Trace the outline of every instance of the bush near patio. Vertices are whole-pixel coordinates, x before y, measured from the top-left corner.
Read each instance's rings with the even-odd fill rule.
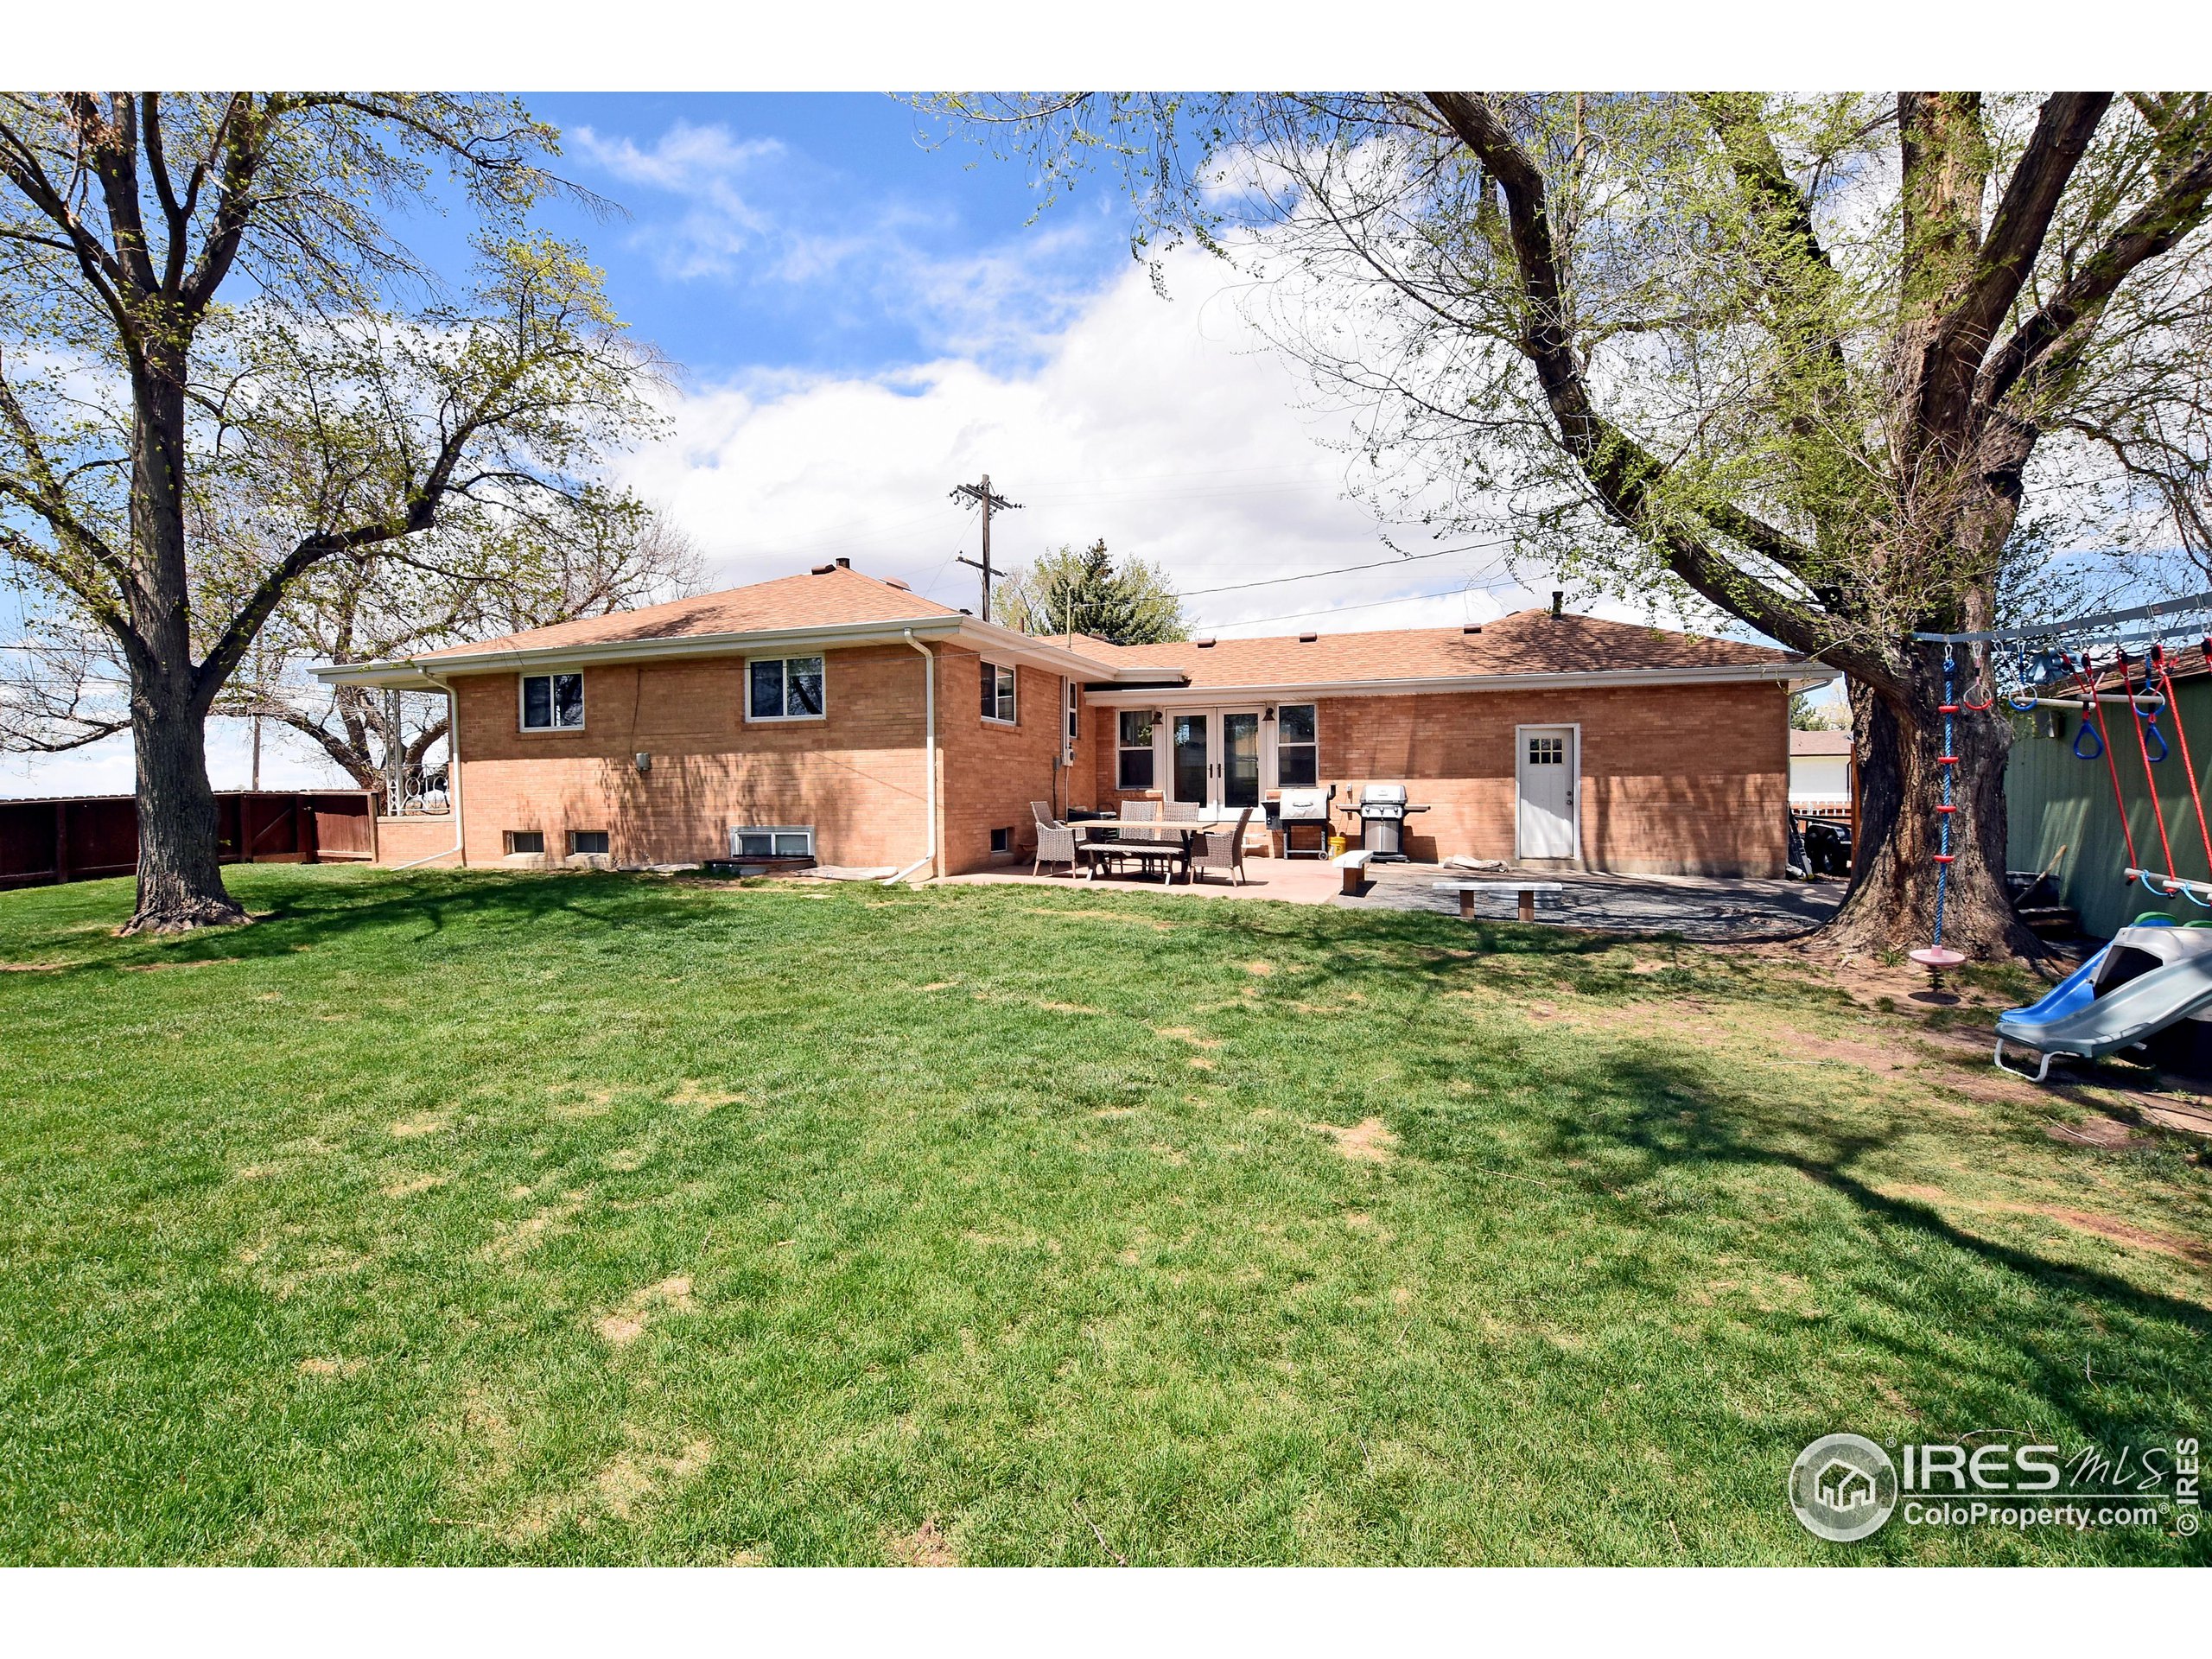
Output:
[[[0,1559],[16,1562],[2161,1562],[2204,1560],[2202,1543],[2164,1534],[1885,1531],[1857,1546],[1812,1540],[1783,1502],[1791,1459],[1822,1433],[1942,1440],[1996,1426],[2069,1443],[2164,1440],[2212,1421],[2212,1187],[2192,1148],[2146,1133],[2113,1147],[2052,1138],[2084,1104],[2009,1084],[1916,1018],[1869,1010],[1771,956],[1370,912],[1008,887],[938,890],[257,867],[234,872],[257,925],[176,939],[115,939],[130,890],[109,882],[0,897],[0,1084],[9,1132],[0,1142]]]

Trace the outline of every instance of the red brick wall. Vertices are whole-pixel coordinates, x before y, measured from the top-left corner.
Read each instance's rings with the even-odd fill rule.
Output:
[[[1066,781],[1056,772],[1064,691],[1061,677],[1026,667],[1017,670],[1016,725],[1010,727],[987,721],[981,716],[981,656],[948,645],[940,653],[938,722],[945,787],[941,803],[944,874],[961,874],[1029,855],[1035,841],[1030,802],[1041,800],[1064,810]],[[993,828],[1012,829],[1011,852],[995,860],[990,849]]]
[[[731,824],[813,824],[823,863],[904,867],[923,855],[925,844],[922,659],[907,646],[855,647],[825,652],[825,717],[822,721],[746,722],[741,658],[585,669],[585,728],[579,732],[521,732],[517,675],[502,673],[458,677],[460,770],[469,864],[494,863],[504,855],[505,830],[542,830],[549,856],[563,855],[569,830],[607,830],[616,863],[678,862],[727,855]],[[651,771],[640,776],[632,759],[639,750],[652,753]],[[969,710],[977,707],[972,666]]]
[[[1339,804],[1370,782],[1401,782],[1431,810],[1408,818],[1404,845],[1409,856],[1427,861],[1454,855],[1510,860],[1515,856],[1515,728],[1520,725],[1580,724],[1581,855],[1592,867],[1626,872],[1779,875],[1785,855],[1787,785],[1786,694],[1771,684],[1446,693],[1320,699],[1317,710],[1321,781],[1338,785]],[[1116,803],[1114,709],[1093,709],[1086,719],[1095,753],[1091,777],[1100,802]]]
[[[449,815],[378,819],[376,834],[377,861],[388,866],[427,860],[448,866],[461,861],[454,852],[455,828],[454,818]]]

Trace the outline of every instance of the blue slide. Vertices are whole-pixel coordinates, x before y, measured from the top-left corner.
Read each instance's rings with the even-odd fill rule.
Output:
[[[2063,1055],[2094,1060],[2136,1046],[2167,1027],[2212,1006],[2212,941],[2197,930],[2177,930],[2167,918],[2147,918],[2126,929],[2038,1002],[2029,1007],[2008,1011],[1998,1019],[1994,1062],[1999,1068],[2023,1077],[2031,1076],[2005,1064],[2005,1043],[2040,1052],[2041,1064],[2031,1080],[2044,1081],[2053,1058]],[[2162,961],[2164,964],[2099,992],[2099,982],[2114,962],[2114,952],[2137,954]]]

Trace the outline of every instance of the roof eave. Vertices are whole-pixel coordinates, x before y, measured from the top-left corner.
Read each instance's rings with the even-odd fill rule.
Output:
[[[1300,696],[1411,695],[1440,692],[1774,683],[1793,686],[1826,684],[1841,677],[1840,670],[1801,659],[1763,664],[1555,672],[1259,683],[1235,685],[1188,685],[1173,689],[1100,687],[1090,695],[1101,703],[1140,702],[1148,698],[1212,702],[1262,697],[1277,700]]]
[[[548,671],[663,660],[754,653],[771,649],[830,648],[900,642],[909,639],[957,642],[979,651],[994,652],[1021,663],[1087,681],[1140,677],[1140,671],[1113,667],[1045,640],[955,613],[861,622],[521,648],[461,652],[359,664],[317,666],[309,671],[324,684],[402,689],[442,690],[443,677],[528,670]],[[1155,668],[1141,674],[1155,681],[1162,671]]]

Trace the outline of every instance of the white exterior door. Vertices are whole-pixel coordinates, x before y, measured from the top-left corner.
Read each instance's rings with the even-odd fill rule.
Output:
[[[1574,804],[1578,764],[1575,728],[1562,726],[1516,728],[1516,856],[1524,859],[1573,859],[1578,856]]]

